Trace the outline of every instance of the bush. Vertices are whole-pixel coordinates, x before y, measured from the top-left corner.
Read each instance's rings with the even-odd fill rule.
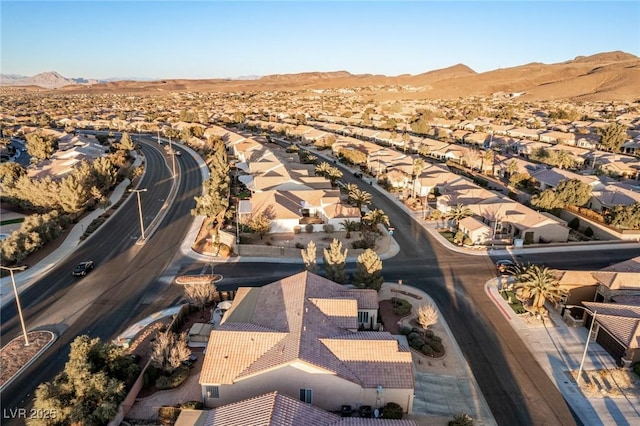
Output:
[[[408,335],[412,332],[412,328],[410,326],[404,325],[402,326],[401,326],[399,331],[401,335]]]
[[[314,228],[313,224],[306,224],[305,227],[305,231],[308,233],[312,233]]]
[[[393,402],[389,402],[384,406],[382,411],[383,413],[383,418],[390,419],[402,419],[403,415],[403,411],[402,407],[398,404]]]
[[[180,413],[180,408],[174,407],[160,407],[158,412],[160,420],[165,424],[171,424],[175,423]]]
[[[146,387],[156,382],[156,380],[158,376],[158,371],[156,367],[152,365],[149,365],[147,369],[145,371],[143,376],[144,386]]]
[[[368,243],[364,240],[360,239],[362,240],[353,241],[351,244],[353,249],[364,249],[371,248]]]
[[[572,219],[568,224],[568,227],[575,231],[576,230],[578,230],[580,223],[579,218],[575,217],[577,218]]]
[[[201,410],[204,408],[204,404],[200,401],[189,401],[184,403],[179,407],[182,409],[186,409]]]
[[[438,336],[437,336],[432,333],[431,340],[432,341],[440,342],[440,343],[442,342],[442,338]]]
[[[439,353],[443,352],[443,348],[444,350],[442,343],[437,341],[432,340],[429,345],[430,345],[433,350],[438,353]]]
[[[429,356],[433,355],[434,353],[434,351],[430,344],[424,344],[420,349],[423,354]]]
[[[296,248],[299,249],[304,249],[305,247],[302,243],[298,242],[295,245]]]
[[[422,337],[419,336],[409,341],[409,345],[413,348],[417,350],[421,350],[421,349],[426,343]]]
[[[169,376],[162,376],[157,379],[155,385],[159,390],[171,389],[179,386],[187,380],[190,374],[190,371],[188,367],[179,367]]]
[[[634,366],[633,370],[639,377],[640,375],[640,363],[636,363]]]
[[[434,332],[432,330],[428,330],[428,328],[425,332],[425,337],[430,339],[434,337]]]
[[[464,413],[459,413],[455,415],[453,420],[448,422],[448,426],[473,426],[473,420],[468,414]]]
[[[411,312],[412,306],[407,300],[395,297],[390,300],[392,301],[394,314],[401,316],[405,315]]]
[[[591,227],[587,227],[584,232],[584,235],[589,238],[593,237],[594,233]]]
[[[218,249],[218,256],[223,257],[228,257],[231,255],[232,251],[231,247],[226,244],[222,243],[220,243]]]
[[[335,230],[334,225],[330,224],[324,224],[323,226],[324,232],[328,233],[329,234],[333,233]]]
[[[419,333],[414,332],[410,332],[407,336],[407,340],[410,341],[414,340],[416,338],[420,337]]]
[[[301,229],[303,229],[299,226],[294,226],[293,230],[294,232],[294,234],[299,234],[301,233]]]

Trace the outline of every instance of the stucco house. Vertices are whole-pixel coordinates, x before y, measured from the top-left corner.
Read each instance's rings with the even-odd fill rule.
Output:
[[[370,426],[415,426],[419,425],[413,420],[407,419],[398,420],[379,418],[360,418],[342,417],[341,415],[326,411],[281,393],[274,391],[234,403],[221,406],[208,410],[194,410],[182,409],[174,426],[298,426],[302,425],[323,426],[350,426],[355,425]]]
[[[342,221],[347,220],[359,222],[361,217],[361,211],[356,207],[346,205],[341,202],[339,190],[269,190],[254,193],[250,200],[240,200],[240,206],[243,211],[251,211],[249,217],[264,214],[271,219],[271,226],[270,233],[293,233],[296,226],[314,225],[314,231],[323,231],[323,224],[331,224],[338,230]]]
[[[387,332],[369,331],[358,331],[359,324],[376,324],[377,306],[377,293],[372,290],[349,289],[312,273],[303,272],[261,287],[240,287],[232,307],[225,315],[219,327],[211,332],[199,381],[206,407],[218,407],[274,391],[330,411],[339,410],[342,405],[379,407],[389,402],[397,402],[408,414],[412,411],[414,383],[411,353]]]

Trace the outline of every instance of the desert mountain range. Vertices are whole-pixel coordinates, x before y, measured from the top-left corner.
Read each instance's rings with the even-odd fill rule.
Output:
[[[447,99],[474,96],[490,96],[497,93],[522,93],[521,100],[540,100],[563,99],[578,101],[603,101],[622,100],[631,101],[640,99],[640,58],[632,54],[616,51],[587,56],[579,56],[572,60],[553,64],[533,63],[479,73],[462,64],[414,75],[389,76],[366,74],[355,75],[345,71],[271,75],[249,79],[210,79],[194,80],[182,79],[147,81],[102,81],[82,79],[68,79],[55,72],[42,73],[32,77],[1,75],[2,86],[24,86],[30,89],[54,89],[58,92],[69,93],[157,93],[179,91],[212,92],[283,90],[360,88],[359,92],[382,100],[401,99]]]

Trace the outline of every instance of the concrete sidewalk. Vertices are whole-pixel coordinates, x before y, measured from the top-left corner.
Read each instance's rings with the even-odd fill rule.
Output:
[[[640,425],[640,392],[623,394],[616,396],[612,394],[603,394],[597,397],[586,395],[576,382],[572,374],[578,370],[583,354],[589,330],[584,327],[569,327],[554,308],[550,308],[548,319],[538,325],[528,325],[516,315],[508,304],[499,293],[502,277],[488,281],[485,285],[485,291],[503,314],[505,318],[519,334],[546,373],[556,386],[584,425]],[[589,345],[582,376],[588,378],[580,385],[584,387],[587,382],[601,382],[599,370],[618,369],[613,359],[602,346],[592,341]],[[639,379],[636,386],[640,387]]]

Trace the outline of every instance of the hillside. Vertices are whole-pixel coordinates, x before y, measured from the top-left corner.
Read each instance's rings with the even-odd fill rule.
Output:
[[[180,91],[213,92],[316,89],[328,89],[368,87],[367,94],[379,99],[440,99],[474,96],[489,96],[495,93],[524,92],[523,99],[540,100],[551,99],[586,100],[634,100],[640,97],[640,58],[628,53],[617,51],[577,57],[564,62],[553,64],[534,63],[479,73],[462,64],[414,75],[389,76],[366,74],[355,75],[345,71],[269,75],[254,79],[236,79],[133,81],[115,81],[98,83],[90,80],[83,81],[83,85],[52,72],[40,74],[26,80],[15,76],[2,76],[3,83],[18,80],[23,84],[37,85],[68,93],[158,93]],[[400,85],[416,87],[422,89],[414,92],[389,91],[381,87]]]

